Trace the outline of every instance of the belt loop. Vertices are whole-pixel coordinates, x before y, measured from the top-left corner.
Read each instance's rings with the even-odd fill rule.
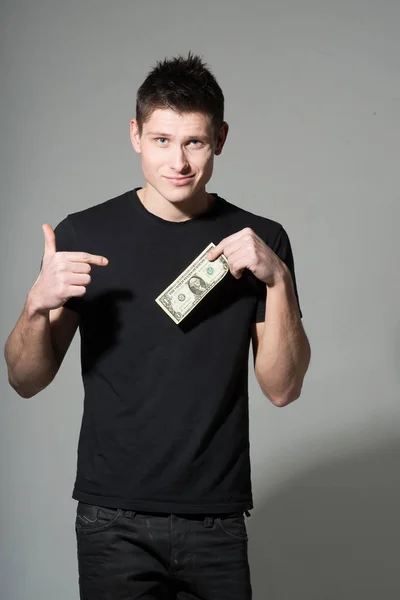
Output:
[[[214,523],[214,517],[208,516],[206,516],[204,520],[204,526],[207,527],[213,527]]]
[[[134,519],[136,515],[136,511],[125,510],[125,515],[127,518],[131,518]]]

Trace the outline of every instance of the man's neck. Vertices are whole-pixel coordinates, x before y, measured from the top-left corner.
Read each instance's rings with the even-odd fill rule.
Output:
[[[197,217],[208,210],[216,199],[210,194],[207,193],[205,189],[194,196],[185,201],[173,203],[168,201],[151,186],[147,186],[137,191],[139,199],[147,210],[157,216],[167,221],[178,222],[186,221]]]

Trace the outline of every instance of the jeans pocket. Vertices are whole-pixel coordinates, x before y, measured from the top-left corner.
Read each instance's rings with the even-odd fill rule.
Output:
[[[239,539],[247,541],[248,537],[245,519],[243,514],[236,514],[234,515],[229,515],[216,518],[216,522],[221,530],[231,538]]]
[[[121,508],[115,508],[105,507],[84,503],[79,501],[77,506],[75,526],[76,532],[89,533],[106,530],[112,526],[123,512]]]

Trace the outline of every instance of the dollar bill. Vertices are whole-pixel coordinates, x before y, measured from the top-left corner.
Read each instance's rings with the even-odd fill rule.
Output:
[[[155,301],[176,324],[180,323],[210,291],[214,287],[220,282],[227,273],[229,269],[227,258],[222,254],[215,261],[211,262],[207,260],[206,256],[209,250],[216,246],[211,242],[196,259],[157,297]]]

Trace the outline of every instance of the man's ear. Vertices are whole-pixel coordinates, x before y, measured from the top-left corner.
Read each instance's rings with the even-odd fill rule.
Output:
[[[133,148],[138,154],[141,153],[141,143],[139,131],[138,124],[136,119],[131,119],[130,124],[130,137]]]
[[[223,122],[219,133],[217,138],[215,150],[215,155],[220,155],[221,153],[227,137],[229,129],[229,126],[227,122]]]

